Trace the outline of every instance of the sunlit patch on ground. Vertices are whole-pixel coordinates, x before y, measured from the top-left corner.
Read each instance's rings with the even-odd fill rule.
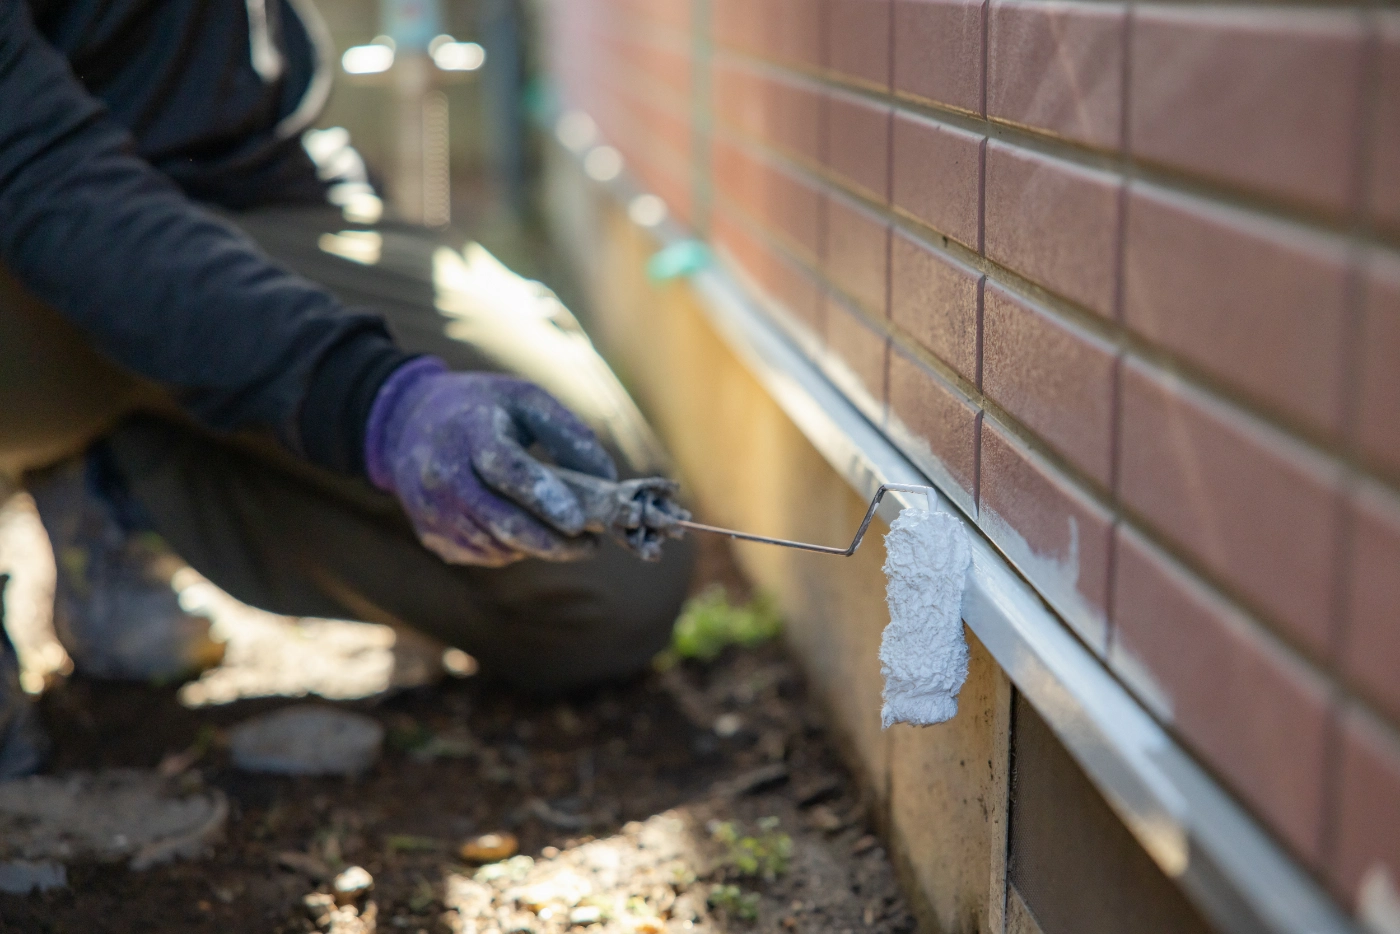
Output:
[[[48,541],[31,498],[26,494],[17,494],[0,503],[0,574],[10,574],[10,581],[4,592],[4,617],[6,629],[19,655],[24,688],[31,693],[40,693],[47,680],[71,671],[71,661],[53,634],[52,607],[55,567]]]
[[[176,574],[173,583],[185,611],[205,614],[214,620],[214,635],[228,644],[222,664],[180,689],[180,701],[187,706],[220,704],[251,697],[316,695],[335,700],[361,699],[395,689],[431,683],[443,674],[443,647],[424,636],[398,633],[386,626],[337,620],[287,617],[261,611],[239,602],[187,567]]]
[[[712,860],[706,856],[685,811],[673,811],[626,825],[616,834],[536,859],[523,855],[483,867],[472,874],[448,874],[445,885],[444,902],[454,931],[469,934],[531,930],[541,934],[564,931],[575,925],[598,925],[597,931],[652,932],[665,931],[670,920],[687,930],[708,919],[705,886],[696,879],[709,873]]]
[[[449,873],[444,884],[442,923],[458,934],[508,934],[514,932],[557,934],[580,926],[595,934],[645,934],[766,930],[841,930],[843,923],[885,920],[887,929],[898,930],[908,917],[887,901],[884,885],[866,885],[871,902],[851,904],[851,866],[830,848],[800,834],[796,839],[779,828],[797,830],[804,824],[797,808],[782,798],[737,803],[722,797],[706,796],[641,821],[626,822],[617,833],[576,843],[564,850],[546,847],[537,858],[518,856],[473,871]],[[752,862],[742,856],[757,838],[743,835],[746,824],[764,839],[783,841],[781,859]],[[750,822],[732,820],[736,814],[756,812],[756,806],[772,808],[776,813]]]
[[[257,697],[317,695],[334,701],[372,697],[393,690],[432,683],[444,674],[444,649],[439,643],[414,633],[398,633],[386,626],[338,620],[287,617],[261,611],[237,601],[190,568],[179,571],[171,582],[185,611],[206,615],[213,621],[213,635],[227,644],[223,663],[180,689],[180,703],[195,707]],[[71,662],[53,634],[52,601],[55,570],[49,544],[30,497],[20,493],[0,507],[0,573],[12,575],[5,596],[5,621],[20,657],[24,686],[34,694],[49,681],[71,671]],[[471,660],[458,651],[449,653],[447,661],[453,674],[470,674]]]

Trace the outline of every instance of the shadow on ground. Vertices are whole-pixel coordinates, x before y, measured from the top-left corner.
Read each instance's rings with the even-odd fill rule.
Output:
[[[0,898],[0,930],[111,932],[313,931],[546,932],[567,931],[909,931],[914,927],[883,851],[868,834],[858,794],[842,769],[794,667],[777,643],[746,651],[731,649],[712,664],[690,662],[622,684],[559,700],[506,694],[480,677],[457,678],[335,705],[365,713],[383,723],[388,741],[380,762],[359,779],[287,778],[246,774],[229,765],[225,731],[240,720],[287,704],[328,701],[270,697],[191,707],[177,689],[68,679],[44,694],[43,717],[56,742],[51,772],[61,774],[116,766],[164,770],[176,790],[220,789],[230,802],[227,832],[207,858],[134,872],[122,866],[72,865],[67,890]],[[351,864],[368,870],[375,885],[351,918],[305,907],[306,895],[329,892],[330,875]],[[464,841],[493,831],[518,837],[519,856],[482,867],[459,855]],[[715,551],[702,564],[701,584],[719,580],[743,590],[727,551]]]

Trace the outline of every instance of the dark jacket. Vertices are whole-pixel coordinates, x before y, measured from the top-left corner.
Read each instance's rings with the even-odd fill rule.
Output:
[[[239,210],[262,203],[316,200],[323,195],[313,167],[300,145],[300,133],[315,119],[328,89],[313,32],[286,0],[0,0],[0,259],[29,289],[79,326],[105,355],[166,386],[190,413],[215,430],[266,429],[312,461],[343,472],[362,473],[361,432],[376,387],[405,356],[394,346],[378,318],[346,311],[325,289],[277,268],[240,232],[200,208],[192,198]]]

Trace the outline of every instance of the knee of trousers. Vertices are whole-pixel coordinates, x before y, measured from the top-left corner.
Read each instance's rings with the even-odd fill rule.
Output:
[[[674,623],[687,595],[695,563],[696,550],[690,539],[669,543],[661,563],[646,565],[612,545],[599,560],[586,562],[580,569],[597,574],[585,592],[578,593],[573,606],[552,608],[569,619],[566,634],[555,628],[550,637],[511,639],[508,633],[504,644],[490,647],[480,655],[485,671],[517,688],[533,692],[554,693],[584,688],[633,676],[645,670],[657,653],[669,644]],[[552,609],[541,604],[536,611],[549,615]]]

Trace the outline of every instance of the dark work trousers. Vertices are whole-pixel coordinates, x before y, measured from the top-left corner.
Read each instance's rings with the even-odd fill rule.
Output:
[[[0,280],[0,346],[10,346],[0,362],[0,468],[12,473],[42,465],[102,437],[125,487],[178,554],[213,582],[246,603],[280,614],[348,618],[414,628],[471,653],[487,673],[521,688],[556,692],[637,672],[666,642],[689,582],[694,550],[688,541],[668,543],[663,561],[650,565],[606,541],[590,559],[566,564],[529,559],[496,569],[450,566],[420,545],[395,499],[363,482],[331,474],[287,453],[263,438],[218,436],[192,425],[155,389],[119,372],[89,350],[56,314],[19,294],[11,280]],[[280,264],[331,289],[348,305],[380,313],[403,349],[439,355],[455,369],[506,372],[538,382],[589,423],[610,450],[624,478],[665,471],[665,456],[635,405],[569,313],[548,291],[511,273],[477,246],[447,243],[431,232],[409,226],[350,231],[333,208],[278,208],[233,217]]]

